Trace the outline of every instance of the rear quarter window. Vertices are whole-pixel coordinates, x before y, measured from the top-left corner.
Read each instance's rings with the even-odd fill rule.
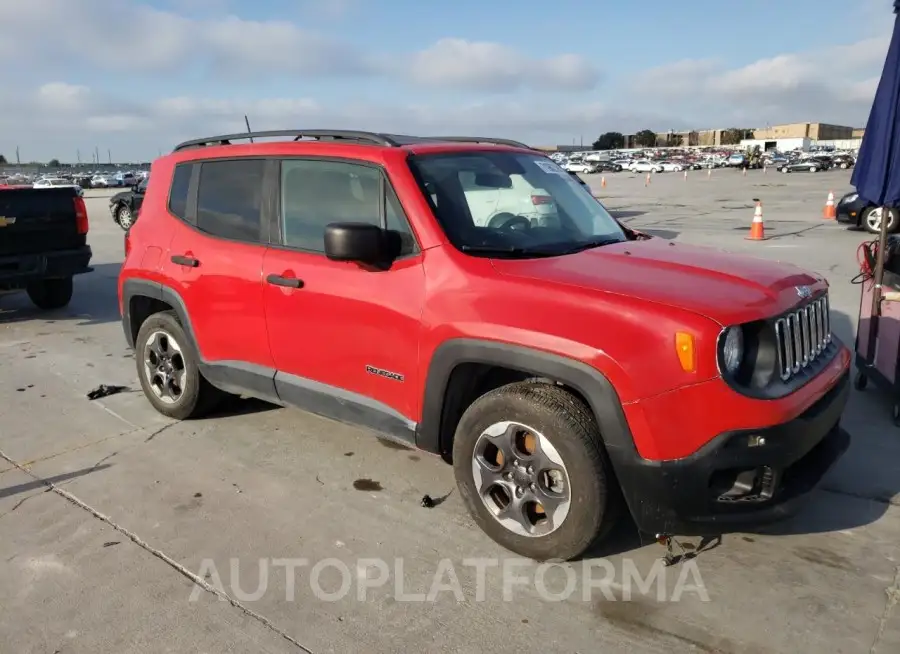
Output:
[[[182,219],[186,219],[188,197],[193,164],[189,163],[177,164],[174,170],[169,194],[168,205],[169,212]]]

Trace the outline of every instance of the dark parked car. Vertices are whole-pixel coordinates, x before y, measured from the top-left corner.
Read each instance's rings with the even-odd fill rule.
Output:
[[[868,232],[876,234],[880,232],[883,209],[864,200],[855,191],[844,195],[837,203],[837,221],[864,228]],[[887,210],[889,215],[888,233],[896,233],[900,224],[898,208],[892,208]]]
[[[128,190],[115,194],[110,200],[109,209],[114,221],[124,230],[128,230],[133,225],[137,218],[144,198],[149,178],[144,178],[138,185]]]
[[[832,158],[833,166],[845,170],[850,168],[855,165],[855,159],[850,155],[838,155]]]
[[[595,162],[592,162],[596,172],[600,173],[605,172],[621,172],[623,169],[622,165],[616,163],[611,161],[599,161]]]
[[[783,164],[779,169],[782,173],[805,172],[809,172],[813,173],[829,169],[830,164],[816,158],[795,161],[791,163]]]

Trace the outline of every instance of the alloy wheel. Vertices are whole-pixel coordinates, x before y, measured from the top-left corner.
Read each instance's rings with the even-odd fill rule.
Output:
[[[568,472],[559,453],[547,437],[531,427],[512,421],[504,421],[493,424],[484,430],[477,441],[473,452],[472,471],[476,488],[483,503],[498,522],[517,535],[529,537],[547,536],[562,525],[569,511],[571,500]]]
[[[164,403],[175,404],[184,394],[186,377],[185,362],[181,347],[172,335],[161,329],[152,333],[146,342],[144,349],[144,371],[149,386],[155,395]]]

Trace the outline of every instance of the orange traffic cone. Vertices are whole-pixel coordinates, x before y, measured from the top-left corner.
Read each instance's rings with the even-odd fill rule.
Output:
[[[746,240],[765,240],[763,217],[762,207],[761,202],[757,201],[757,203],[751,225],[750,233],[746,238]]]
[[[607,184],[605,176],[601,177],[601,188],[606,188]]]
[[[649,186],[651,182],[651,174],[652,173],[648,172],[646,177],[645,186]]]
[[[834,195],[832,191],[830,191],[827,200],[823,213],[824,219],[832,220],[836,219],[836,211]]]

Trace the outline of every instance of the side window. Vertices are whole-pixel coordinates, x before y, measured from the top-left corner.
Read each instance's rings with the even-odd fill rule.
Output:
[[[190,162],[176,165],[173,175],[172,183],[169,194],[168,207],[169,211],[174,215],[185,220],[187,212],[187,204],[190,182],[193,166]]]
[[[197,228],[214,236],[248,242],[261,242],[261,224],[262,190],[265,160],[245,159],[247,160],[208,161],[201,163],[197,210]]]
[[[281,225],[284,245],[314,252],[324,252],[324,227],[333,222],[360,222],[381,225],[383,220],[386,227],[399,238],[401,256],[415,251],[415,242],[397,197],[388,184],[382,185],[383,175],[379,169],[368,166],[333,161],[313,160],[283,160],[281,167]],[[379,195],[385,192],[384,203]],[[382,205],[385,213],[382,219]]]

